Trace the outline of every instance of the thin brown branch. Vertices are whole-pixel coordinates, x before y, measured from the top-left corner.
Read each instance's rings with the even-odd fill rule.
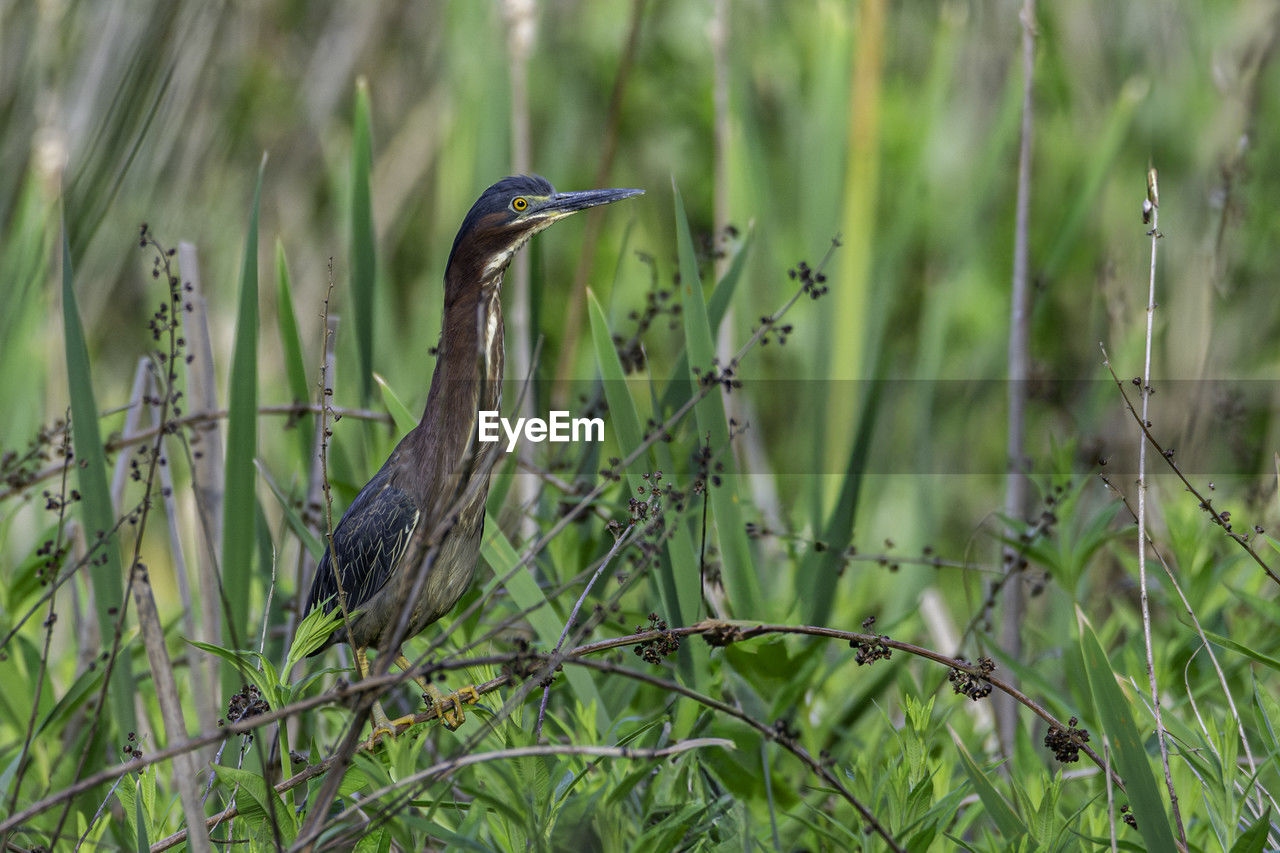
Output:
[[[225,409],[213,409],[170,418],[165,426],[148,428],[135,433],[119,436],[112,435],[104,444],[104,450],[108,453],[113,453],[125,448],[151,441],[160,430],[197,426],[227,419],[229,412]],[[288,404],[263,405],[258,408],[259,415],[285,416],[291,418],[304,414],[317,414],[322,410],[319,404],[297,402]],[[58,477],[59,466],[51,465],[34,474],[19,487],[11,486],[0,491],[0,502],[16,495],[27,491],[37,484]],[[394,422],[389,414],[368,409],[331,406],[330,410],[336,417],[381,422],[389,425]]]
[[[1212,501],[1191,483],[1174,460],[1172,451],[1166,451],[1150,430],[1150,423],[1139,414],[1128,397],[1123,383],[1113,369],[1105,347],[1101,347],[1105,366],[1108,370],[1121,395],[1127,409],[1139,426],[1146,440],[1166,463],[1188,491],[1199,501],[1199,506],[1208,513],[1212,521],[1221,527],[1227,535],[1248,553],[1273,582],[1280,586],[1280,578],[1253,547],[1247,535],[1234,532],[1229,520],[1212,507]]]
[[[438,662],[401,672],[374,675],[354,683],[343,683],[332,690],[225,726],[146,756],[91,775],[1,821],[0,833],[10,831],[40,814],[98,786],[118,778],[170,760],[183,753],[202,748],[322,706],[345,704],[361,697],[372,696],[413,677],[429,677],[439,672],[479,666],[509,664],[529,653],[521,652]],[[821,627],[707,620],[691,626],[635,633],[584,644],[564,653],[565,662],[575,663],[591,655],[668,637],[710,636],[719,645],[770,635],[787,634],[813,636],[846,642],[882,643],[887,647],[986,679],[996,689],[1011,693],[1023,705],[1051,726],[1068,727],[1049,711],[993,673],[984,673],[976,666],[927,648],[873,634]],[[305,769],[276,785],[276,791],[285,792],[330,769],[332,758]],[[476,686],[477,692],[487,694],[512,683],[511,676],[503,674]],[[1079,747],[1098,767],[1107,769],[1102,758],[1085,743]],[[435,708],[416,715],[407,727],[436,718]],[[1115,784],[1123,789],[1123,781],[1108,769]],[[547,663],[555,659],[542,654]]]
[[[627,542],[635,526],[633,521],[616,539],[610,550],[586,584],[566,620],[556,645],[553,650],[553,655],[559,653],[580,611],[582,605],[595,583],[616,555]],[[550,694],[551,683],[548,683],[543,691],[535,727],[535,739],[540,739],[546,710]]]

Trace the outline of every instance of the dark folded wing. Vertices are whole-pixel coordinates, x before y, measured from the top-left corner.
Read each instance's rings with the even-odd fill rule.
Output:
[[[419,511],[407,494],[389,484],[389,478],[384,467],[360,492],[344,514],[333,534],[333,547],[348,612],[357,609],[374,595],[390,578],[404,554],[418,521]],[[326,613],[338,605],[338,579],[335,574],[330,551],[327,547],[314,578],[304,615],[324,601]]]

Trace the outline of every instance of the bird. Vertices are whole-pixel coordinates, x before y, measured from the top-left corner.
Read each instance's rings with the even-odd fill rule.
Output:
[[[360,678],[369,676],[368,650],[394,654],[397,665],[410,669],[400,645],[450,612],[472,583],[481,542],[494,443],[478,442],[478,411],[500,409],[504,358],[500,286],[513,257],[536,233],[577,212],[642,194],[641,189],[603,189],[561,193],[538,174],[504,177],[484,191],[466,215],[454,240],[445,270],[443,317],[436,361],[423,414],[344,512],[318,565],[303,612],[341,610],[345,620],[312,656],[337,643],[351,644]],[[463,701],[473,704],[480,699],[473,685],[446,696],[426,678],[415,679],[447,728],[455,729],[464,722]],[[372,707],[374,737],[396,731],[413,717],[390,720],[378,701]]]

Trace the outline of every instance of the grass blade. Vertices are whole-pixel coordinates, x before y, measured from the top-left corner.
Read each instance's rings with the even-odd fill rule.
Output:
[[[960,737],[952,732],[953,740],[962,759],[964,769],[982,802],[988,816],[992,819],[1007,842],[1011,842],[1028,832],[1026,825],[1003,795],[998,790],[987,775],[972,758]]]
[[[259,460],[255,460],[255,465],[260,475],[275,496],[282,514],[290,528],[297,536],[311,558],[318,561],[324,553],[324,544],[308,526],[299,513],[294,502],[271,476],[266,466]]]
[[[72,434],[81,496],[80,509],[87,547],[93,548],[101,535],[111,534],[99,547],[103,560],[90,560],[89,574],[93,587],[100,634],[103,644],[109,646],[115,631],[114,611],[121,605],[123,597],[123,571],[115,532],[115,513],[110,496],[88,352],[73,284],[74,279],[67,235],[64,225],[62,243],[62,296],[66,357],[70,397]],[[123,650],[113,670],[109,693],[112,717],[121,732],[136,728],[133,702],[134,692],[129,653]]]
[[[740,280],[755,231],[751,230],[730,262],[729,267],[714,288],[706,307],[706,312],[713,335],[718,333]],[[679,355],[670,381],[663,395],[662,406],[664,410],[673,409],[694,392],[690,375],[688,353],[686,349]]]
[[[361,402],[367,405],[373,393],[373,364],[375,267],[374,234],[371,200],[370,175],[372,164],[369,90],[367,81],[362,77],[357,83],[352,146],[351,231],[352,244],[351,289],[360,376]]]
[[[1116,675],[1095,633],[1081,611],[1077,610],[1081,650],[1097,715],[1113,745],[1116,768],[1123,779],[1131,808],[1148,850],[1177,850],[1171,829],[1169,817],[1164,807],[1150,762],[1130,706],[1116,682]]]
[[[721,458],[726,469],[719,486],[709,483],[711,507],[715,517],[729,597],[739,615],[762,616],[760,608],[761,595],[754,562],[739,509],[738,478],[735,471],[723,396],[712,392],[696,405],[695,414],[700,435],[709,434],[711,450]],[[715,355],[714,333],[709,321],[689,228],[680,192],[673,182],[676,229],[686,343],[690,366],[703,371],[710,369]]]
[[[498,578],[510,575],[504,585],[516,606],[522,611],[527,611],[525,618],[533,628],[539,640],[547,650],[553,649],[558,642],[563,625],[530,572],[525,568],[511,573],[520,557],[493,517],[487,515],[481,553]],[[607,709],[597,690],[589,671],[578,667],[566,667],[564,673],[578,700],[584,706],[589,706],[594,701],[601,715],[607,714]],[[605,729],[612,723],[601,716],[602,725]]]
[[[593,293],[588,288],[589,320],[612,426],[616,433],[623,456],[643,442],[643,432],[638,412],[628,390],[624,372],[613,343],[603,310]],[[663,561],[658,587],[663,606],[672,624],[686,624],[698,610],[700,599],[697,572],[672,572],[671,561]],[[629,466],[625,476],[632,491],[648,484],[641,475],[652,469],[651,454],[644,454]]]
[[[255,459],[257,454],[257,350],[259,313],[258,304],[258,231],[260,199],[265,156],[259,171],[247,234],[240,280],[239,303],[229,384],[229,404],[222,549],[223,590],[227,595],[229,640],[234,648],[242,648],[244,638],[248,636],[248,617],[256,523]],[[237,686],[228,680],[223,683],[234,691]]]
[[[381,375],[374,373],[373,377],[379,388],[384,405],[394,421],[397,434],[402,436],[417,426],[418,421],[400,398]]]
[[[292,295],[291,281],[283,243],[277,239],[276,246],[277,299],[277,319],[279,338],[283,353],[291,400],[295,403],[307,403],[310,398],[310,388],[307,381],[303,348],[298,328]],[[303,413],[293,421],[293,429],[298,440],[301,466],[305,470],[309,464],[313,434],[312,415]]]
[[[823,549],[812,548],[805,558],[797,579],[801,587],[798,591],[800,600],[808,602],[804,619],[812,624],[825,624],[833,609],[843,554],[852,542],[857,509],[883,383],[871,382],[860,408],[857,425],[848,454],[846,469],[835,506],[822,529]]]

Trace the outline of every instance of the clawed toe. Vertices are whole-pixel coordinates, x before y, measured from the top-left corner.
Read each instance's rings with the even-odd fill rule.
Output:
[[[475,704],[479,702],[480,696],[474,685],[470,685],[447,695],[441,695],[438,690],[431,693],[424,693],[423,697],[427,704],[435,709],[438,717],[446,728],[452,731],[460,727],[465,720],[464,704]]]

